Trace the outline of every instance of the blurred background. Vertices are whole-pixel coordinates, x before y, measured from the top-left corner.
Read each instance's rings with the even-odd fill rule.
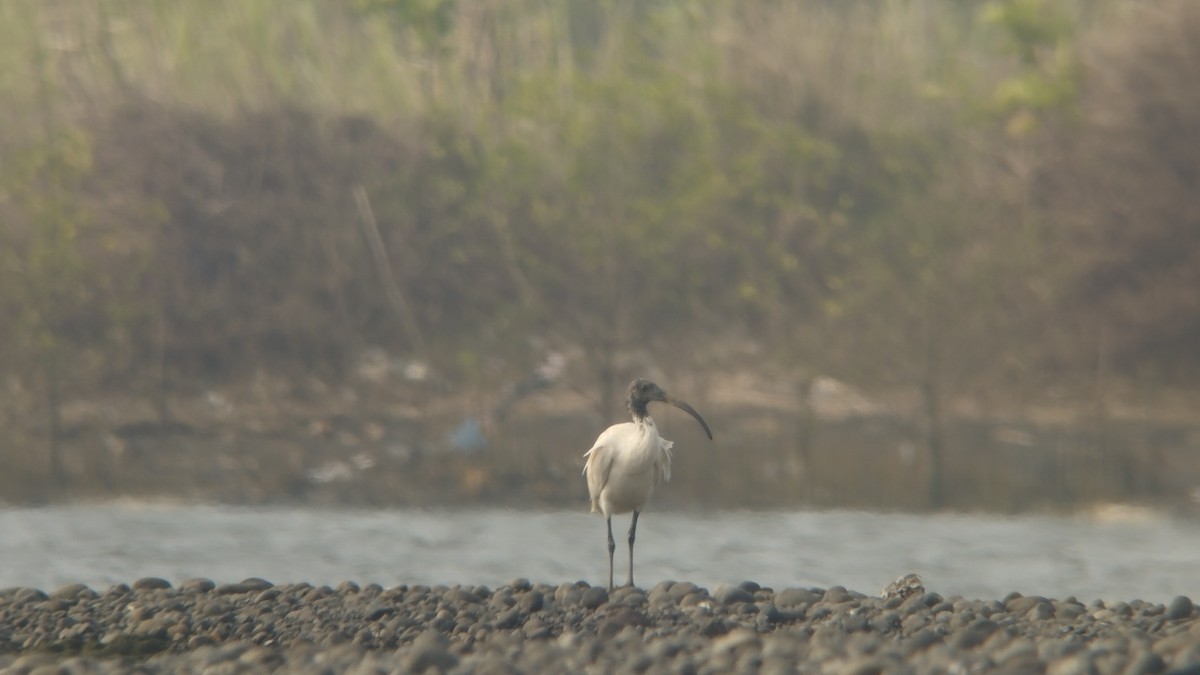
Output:
[[[674,481],[655,498],[666,507],[841,508],[1018,512],[1110,509],[1113,503],[1190,513],[1200,482],[1200,7],[1190,0],[567,0],[212,0],[207,2],[11,0],[0,5],[0,503],[25,504],[128,498],[230,503],[377,506],[485,505],[586,508],[581,455],[606,425],[624,420],[623,389],[634,376],[650,377],[705,415],[716,442],[677,411],[653,409],[666,436],[677,440]]]

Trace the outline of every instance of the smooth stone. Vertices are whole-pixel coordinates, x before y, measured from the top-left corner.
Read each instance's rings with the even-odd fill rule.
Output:
[[[802,605],[810,605],[820,599],[820,595],[808,589],[802,588],[786,588],[775,593],[775,601],[778,606],[782,608],[796,607]]]
[[[820,621],[832,615],[834,610],[824,603],[818,603],[809,608],[807,619],[814,622]]]
[[[488,599],[488,606],[497,611],[503,610],[515,604],[516,600],[509,589],[505,587],[501,587]]]
[[[73,599],[83,595],[88,595],[91,597],[96,597],[96,593],[83,583],[74,583],[65,585],[52,592],[49,597],[61,599]]]
[[[1169,604],[1165,611],[1164,618],[1168,620],[1177,620],[1191,617],[1194,610],[1194,604],[1188,596],[1179,595],[1175,597]]]
[[[766,602],[757,604],[758,614],[767,618],[765,619],[771,623],[776,623],[782,620],[783,614],[775,604],[770,602]]]
[[[127,584],[121,583],[109,587],[104,593],[102,597],[113,598],[126,596],[132,592],[131,588]]]
[[[514,607],[507,610],[497,617],[495,624],[496,628],[503,630],[510,630],[516,628],[522,624],[522,615],[518,608]]]
[[[900,614],[895,611],[885,611],[877,617],[869,622],[869,627],[876,632],[881,633],[887,633],[895,631],[901,628],[902,624],[902,620]]]
[[[754,599],[753,593],[739,586],[730,586],[722,585],[717,587],[714,596],[717,601],[723,605],[729,605],[737,603],[752,603]]]
[[[544,606],[544,596],[540,591],[530,590],[522,595],[518,601],[517,606],[522,612],[527,614],[540,611]]]
[[[607,621],[613,623],[622,628],[629,626],[647,626],[651,624],[649,617],[644,613],[633,608],[621,606],[611,610],[607,616]]]
[[[714,599],[701,589],[686,596],[680,601],[679,606],[684,608],[701,606],[708,607],[712,606]]]
[[[905,616],[902,621],[901,629],[906,634],[911,634],[924,627],[929,623],[930,617],[927,613],[912,613]]]
[[[644,606],[658,613],[668,613],[673,612],[676,606],[677,602],[669,593],[669,586],[665,586],[660,584],[643,596],[637,606],[641,607]]]
[[[214,599],[213,600],[205,601],[197,605],[197,613],[202,616],[217,616],[224,615],[230,612],[232,607],[227,601]]]
[[[762,586],[756,582],[747,580],[738,584],[739,587],[753,594],[761,590],[762,590]]]
[[[981,645],[997,630],[1001,630],[1001,626],[995,621],[988,619],[979,619],[957,635],[954,642],[954,646],[959,649],[972,649]]]
[[[457,624],[456,616],[448,610],[441,610],[435,617],[431,624],[435,629],[443,633],[449,633],[453,631]],[[516,618],[519,622],[519,613]],[[515,608],[509,612],[516,611]],[[510,628],[516,626],[509,626]]]
[[[381,603],[373,605],[367,609],[363,619],[369,622],[374,622],[386,617],[392,616],[396,611],[395,607]]]
[[[699,626],[699,633],[706,637],[714,637],[723,635],[730,630],[729,625],[717,617],[712,617],[701,622]]]
[[[50,598],[47,594],[39,589],[33,588],[21,588],[16,591],[13,597],[14,602],[18,603],[33,602],[41,602]]]
[[[778,617],[775,621],[776,623],[793,624],[805,621],[807,617],[807,610],[803,607],[798,608],[784,609],[777,609],[778,613]]]
[[[613,604],[623,604],[638,605],[645,601],[646,597],[645,592],[638,588],[626,586],[615,589],[609,598],[609,602]]]
[[[157,609],[152,606],[144,604],[132,604],[127,607],[129,613],[128,618],[130,622],[137,622],[153,617]]]
[[[204,578],[194,578],[185,581],[178,586],[180,591],[186,593],[205,593],[214,590],[216,585],[212,580]]]
[[[262,591],[271,588],[273,584],[261,578],[249,578],[237,583],[226,583],[216,587],[215,591],[217,595],[233,594],[237,594]]]
[[[209,647],[215,644],[215,642],[211,636],[204,634],[200,634],[191,636],[188,641],[188,648],[193,651],[196,651],[204,647]]]
[[[41,602],[38,606],[41,611],[52,612],[61,612],[66,611],[71,607],[71,603],[64,599],[51,597],[51,598],[45,601]]]
[[[443,594],[443,601],[448,604],[459,607],[477,604],[479,603],[479,597],[472,592],[462,588],[452,588]]]
[[[1055,617],[1055,611],[1052,605],[1047,602],[1040,602],[1036,604],[1025,613],[1025,619],[1029,621],[1044,621]]]
[[[315,602],[328,597],[336,595],[334,590],[326,585],[315,587],[310,587],[304,591],[301,597],[306,602]],[[236,588],[230,592],[237,593],[244,591],[238,590],[244,588],[239,584],[230,584]]]
[[[944,640],[943,635],[936,630],[931,628],[921,628],[910,636],[904,643],[905,649],[908,654],[924,651],[935,645],[943,644]]]
[[[670,579],[666,579],[659,582],[652,588],[651,588],[649,592],[653,592],[658,591],[667,592],[673,586],[677,583],[675,580]]]
[[[543,624],[535,617],[527,621],[521,629],[522,633],[527,640],[538,640],[548,638],[552,636],[551,629]]]
[[[684,581],[675,583],[668,589],[668,593],[678,604],[683,598],[701,589],[693,583]]]
[[[936,615],[944,613],[951,614],[955,613],[955,608],[952,603],[942,601],[927,607],[932,614]]]
[[[573,584],[568,583],[564,583],[559,585],[554,594],[554,600],[559,606],[569,607],[579,603],[583,595],[583,591]]]
[[[830,604],[838,604],[847,602],[853,599],[848,590],[841,586],[833,586],[825,590],[822,600]]]
[[[1048,603],[1048,600],[1040,596],[1017,596],[1005,601],[1004,606],[1011,612],[1015,614],[1024,614],[1034,607],[1042,603]]]
[[[1073,621],[1083,615],[1087,614],[1087,608],[1081,605],[1070,603],[1065,603],[1060,605],[1056,608],[1055,615],[1059,619],[1067,621]]]
[[[1008,610],[1004,604],[998,601],[990,601],[978,608],[979,614],[985,618],[989,618],[993,615],[998,614],[1003,614],[1008,613]]]
[[[868,617],[864,614],[850,614],[841,616],[840,622],[842,630],[852,633],[857,632],[865,632],[869,626],[869,622]]]
[[[946,603],[943,596],[935,592],[929,592],[920,597],[918,604],[931,609],[944,605],[951,607],[950,603]]]
[[[133,582],[132,587],[134,591],[144,591],[169,589],[173,586],[167,580],[157,577],[143,577]]]
[[[167,631],[171,624],[169,620],[161,617],[155,617],[140,622],[131,629],[130,634],[141,637],[156,637],[167,638]]]
[[[587,589],[583,594],[581,600],[582,607],[593,610],[608,602],[609,596],[607,590],[602,587],[596,586]]]

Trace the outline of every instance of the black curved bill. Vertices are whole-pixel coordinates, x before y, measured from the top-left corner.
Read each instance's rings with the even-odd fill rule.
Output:
[[[714,438],[707,424],[697,411],[684,401],[670,398],[665,401],[686,412],[696,419],[703,428],[710,440]]]

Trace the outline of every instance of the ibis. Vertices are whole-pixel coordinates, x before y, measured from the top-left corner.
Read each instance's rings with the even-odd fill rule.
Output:
[[[599,435],[592,448],[584,454],[586,461],[583,471],[587,481],[592,512],[598,512],[605,516],[607,523],[609,571],[608,591],[613,591],[613,559],[616,546],[612,530],[612,516],[632,512],[632,519],[628,534],[629,560],[627,585],[633,586],[633,552],[639,514],[647,504],[655,487],[670,478],[673,442],[660,437],[655,423],[648,413],[648,404],[653,401],[668,403],[691,415],[701,425],[710,440],[713,434],[701,415],[685,401],[671,397],[654,382],[639,378],[630,383],[627,394],[627,405],[633,421],[612,425]]]

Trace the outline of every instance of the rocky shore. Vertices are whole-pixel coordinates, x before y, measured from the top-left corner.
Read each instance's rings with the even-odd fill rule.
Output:
[[[174,586],[163,579],[148,578],[98,591],[76,583],[50,592],[27,588],[0,589],[0,673],[395,673],[661,672],[666,673],[1050,673],[1054,674],[1200,672],[1200,615],[1189,598],[1180,596],[1165,605],[1135,600],[1113,603],[1012,595],[992,600],[945,597],[924,589],[914,577],[873,597],[840,587],[769,589],[750,582],[708,590],[687,582],[662,582],[650,589],[620,588],[613,592],[581,582],[550,585],[518,579],[497,588],[464,585],[384,587],[346,582],[335,588],[305,584],[275,585],[260,578],[222,584],[198,578]]]

